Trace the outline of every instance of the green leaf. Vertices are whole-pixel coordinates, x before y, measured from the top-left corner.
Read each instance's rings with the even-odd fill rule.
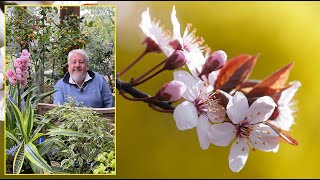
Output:
[[[41,121],[41,125],[40,123],[35,130],[34,129],[33,136],[34,136],[42,130],[42,129],[45,125],[45,124],[49,125],[50,123],[48,122],[52,119],[45,117],[43,117]]]
[[[55,129],[57,130],[53,130],[47,133],[47,135],[52,135],[50,136],[59,135],[70,136],[85,137],[92,137],[92,136],[86,133],[83,133],[76,131],[64,129]]]
[[[29,138],[32,131],[34,120],[34,110],[30,105],[26,108],[28,108],[28,116],[26,116],[24,122],[27,122],[26,127],[27,127],[26,131],[27,129],[27,135]]]
[[[26,127],[24,125],[23,118],[22,114],[17,106],[9,99],[9,101],[12,107],[13,107],[13,111],[15,116],[18,128],[20,131],[22,135],[24,140],[26,141],[24,142],[28,142],[28,138],[26,130]]]
[[[13,135],[15,134],[13,134],[7,130],[6,131],[6,137],[7,137],[13,140],[18,144],[22,143]]]
[[[46,93],[44,93],[40,95],[35,95],[31,97],[31,101],[34,103],[35,103],[47,97],[48,96],[49,96],[57,91],[58,90],[53,90],[51,91],[50,91]]]
[[[52,169],[47,163],[41,156],[38,151],[35,145],[30,142],[29,143],[25,145],[25,154],[28,159],[37,166],[38,166],[42,169],[46,170],[52,173],[53,173],[53,171]]]
[[[32,169],[35,174],[44,174],[43,170],[39,167],[33,163],[31,162],[30,161],[30,165]]]
[[[15,121],[16,123],[15,119],[16,119],[14,116],[14,112],[11,108],[10,109],[8,105],[6,108],[6,130],[12,130],[16,128],[16,124]]]
[[[24,151],[25,147],[24,149],[24,143],[23,141],[20,145],[20,146],[15,155],[13,163],[13,174],[20,174],[21,169],[23,164],[25,155]]]
[[[71,152],[70,148],[66,145],[60,140],[56,139],[46,139],[39,147],[39,153],[42,155],[48,152],[50,149],[51,147],[52,149],[53,145],[57,145],[66,149],[67,150],[69,150]]]
[[[43,133],[39,133],[34,136],[33,137],[29,142],[31,142],[31,143],[39,138],[43,136],[45,136],[45,134]]]
[[[33,85],[27,89],[21,96],[22,100],[23,99],[29,94],[33,92],[34,92],[34,89],[35,91],[38,87],[35,85]]]
[[[50,151],[51,149],[55,144],[54,142],[47,139],[48,140],[46,140],[42,143],[40,145],[38,149],[39,150],[39,154],[42,155],[43,155]]]
[[[47,125],[46,123],[46,127],[48,127],[50,129],[58,129],[60,128],[56,125],[52,123],[48,123]]]

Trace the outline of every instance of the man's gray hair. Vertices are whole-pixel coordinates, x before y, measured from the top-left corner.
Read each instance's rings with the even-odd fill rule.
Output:
[[[70,62],[71,57],[73,54],[77,54],[83,56],[85,61],[88,66],[89,62],[89,58],[86,52],[82,49],[73,49],[75,50],[71,50],[68,54],[68,65]]]

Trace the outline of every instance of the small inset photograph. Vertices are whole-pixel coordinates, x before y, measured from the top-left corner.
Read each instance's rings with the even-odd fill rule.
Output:
[[[115,26],[115,13],[116,7],[112,5],[99,5],[95,4],[73,5],[57,4],[55,5],[5,5],[4,11],[5,19],[5,39],[3,51],[3,57],[5,66],[3,70],[4,82],[4,92],[6,96],[4,102],[5,140],[5,175],[16,174],[61,174],[65,175],[80,174],[116,175],[115,120]]]

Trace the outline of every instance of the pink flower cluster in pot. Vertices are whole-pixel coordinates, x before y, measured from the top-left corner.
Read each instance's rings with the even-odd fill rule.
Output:
[[[14,69],[16,70],[10,69],[9,68],[6,72],[6,77],[8,78],[11,85],[17,85],[18,83],[22,85],[24,87],[27,83],[27,79],[29,76],[30,57],[30,52],[29,54],[28,50],[23,50],[21,56],[14,61]]]

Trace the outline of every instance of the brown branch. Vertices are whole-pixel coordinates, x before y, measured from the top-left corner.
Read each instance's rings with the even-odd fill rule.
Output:
[[[123,91],[129,94],[133,97],[138,98],[146,98],[151,96],[133,87],[132,86],[130,83],[124,82],[118,78],[116,80],[116,87],[119,91]],[[154,105],[164,110],[172,110],[176,109],[171,105],[171,103],[164,102],[158,101],[160,102],[156,101],[151,103]],[[145,101],[143,102],[150,103],[152,102],[147,102]]]

